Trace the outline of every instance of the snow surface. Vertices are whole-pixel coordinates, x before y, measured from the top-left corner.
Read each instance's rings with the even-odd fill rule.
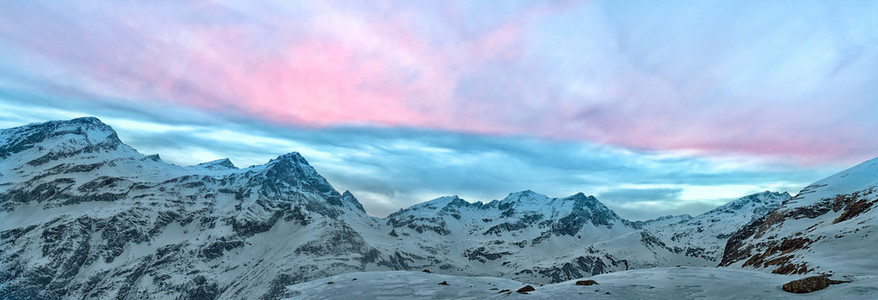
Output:
[[[597,285],[577,286],[574,280],[548,285],[532,285],[536,290],[527,294],[521,294],[514,292],[528,284],[512,280],[492,277],[471,277],[443,275],[418,272],[393,271],[348,273],[288,286],[286,296],[290,299],[387,299],[612,299],[878,299],[878,288],[875,284],[878,277],[868,276],[833,278],[852,282],[830,286],[826,289],[808,294],[794,294],[783,291],[781,287],[784,283],[804,277],[802,276],[783,275],[731,268],[672,267],[624,271],[583,278],[597,281]],[[444,281],[449,285],[438,285]]]

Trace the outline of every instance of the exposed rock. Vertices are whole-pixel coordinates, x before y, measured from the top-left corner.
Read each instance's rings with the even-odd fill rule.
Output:
[[[792,293],[809,293],[827,288],[830,284],[838,284],[846,282],[844,281],[835,281],[823,276],[813,276],[802,279],[790,281],[782,286],[783,290]]]
[[[593,280],[578,280],[580,281],[576,281],[575,285],[584,286],[588,286],[595,285],[599,284],[595,281]]]
[[[534,287],[530,285],[527,285],[515,291],[518,293],[526,294],[528,292],[535,291],[535,289]]]

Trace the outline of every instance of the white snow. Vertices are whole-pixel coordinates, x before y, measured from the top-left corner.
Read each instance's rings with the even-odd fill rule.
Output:
[[[528,284],[503,278],[454,276],[417,272],[392,271],[347,273],[293,285],[287,287],[287,299],[349,299],[353,297],[360,299],[874,299],[878,298],[878,288],[874,285],[878,277],[868,276],[855,276],[832,279],[852,281],[848,283],[832,285],[826,289],[808,294],[794,294],[783,291],[781,286],[785,283],[805,276],[782,275],[731,268],[674,267],[670,268],[655,268],[617,272],[584,278],[596,281],[598,285],[584,286],[575,285],[576,280],[546,285],[531,284],[536,290],[524,295],[514,292]],[[449,285],[438,285],[444,281]]]

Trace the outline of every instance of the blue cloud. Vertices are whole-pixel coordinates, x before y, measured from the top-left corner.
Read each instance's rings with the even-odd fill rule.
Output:
[[[318,129],[273,125],[245,119],[223,119],[193,111],[177,110],[170,114],[158,107],[89,105],[89,101],[71,100],[61,103],[45,98],[2,91],[0,99],[0,125],[8,127],[34,122],[88,115],[98,116],[118,131],[121,139],[144,153],[157,153],[172,163],[190,165],[228,156],[238,166],[260,164],[284,152],[299,151],[338,189],[349,189],[359,198],[369,213],[381,216],[407,206],[440,196],[456,194],[473,201],[487,201],[503,197],[510,192],[530,189],[555,197],[582,192],[599,196],[607,205],[629,218],[645,218],[674,213],[698,213],[743,195],[768,189],[796,191],[803,186],[830,173],[833,168],[814,168],[754,161],[741,161],[742,157],[700,157],[639,151],[590,143],[546,140],[526,137],[497,137],[424,130],[374,127],[341,127]],[[633,200],[666,203],[664,211],[651,206],[640,209],[630,206]]]
[[[770,190],[796,192],[801,186],[876,154],[878,142],[875,138],[878,70],[878,31],[876,2],[668,2],[660,6],[638,1],[550,2],[396,2],[316,5],[304,2],[288,7],[261,7],[228,2],[194,13],[177,3],[156,5],[156,18],[140,14],[143,3],[100,8],[93,15],[79,12],[87,8],[27,1],[0,3],[0,127],[89,115],[97,116],[117,129],[121,138],[144,153],[158,153],[173,163],[188,165],[229,156],[238,166],[260,164],[284,152],[299,151],[338,188],[353,190],[369,212],[378,216],[440,195],[457,194],[474,201],[501,198],[509,192],[530,189],[556,197],[581,192],[598,196],[625,217],[637,219],[672,213],[697,213],[749,193]],[[250,74],[230,60],[227,68],[190,68],[190,55],[220,40],[199,40],[186,24],[212,25],[243,30],[241,43],[217,43],[250,57],[279,55],[289,40],[271,38],[283,35],[293,39],[330,34],[277,28],[312,28],[315,15],[337,20],[379,21],[385,28],[409,28],[425,49],[437,50],[423,55],[445,72],[448,98],[406,97],[405,107],[439,111],[436,120],[394,128],[367,126],[308,128],[274,123],[235,108],[240,96],[225,89],[243,83],[211,80],[221,70]],[[506,47],[515,50],[484,61],[473,60],[469,41],[508,25],[513,36]],[[491,136],[424,129],[441,127],[475,131],[498,128],[523,135]],[[221,109],[199,111],[186,97],[194,97]],[[121,26],[125,13],[138,14],[137,26]],[[156,93],[165,77],[169,76],[170,93]],[[161,61],[162,73],[144,69]],[[437,120],[466,126],[438,127]],[[460,65],[444,65],[450,57]]]

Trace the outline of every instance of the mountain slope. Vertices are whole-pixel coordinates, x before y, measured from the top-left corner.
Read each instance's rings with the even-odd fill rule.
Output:
[[[799,194],[785,202],[776,210],[762,218],[744,227],[733,235],[726,247],[721,266],[736,266],[769,270],[775,273],[821,273],[874,274],[878,267],[872,247],[878,243],[875,229],[878,224],[878,211],[873,209],[878,200],[878,157],[814,183],[803,189]]]
[[[792,197],[787,193],[778,193],[766,191],[740,198],[693,218],[688,216],[667,217],[641,223],[642,227],[649,230],[662,239],[668,246],[682,249],[687,255],[704,258],[710,263],[705,266],[715,266],[720,263],[727,241],[737,230],[753,221],[762,217],[781,205],[781,203]]]

